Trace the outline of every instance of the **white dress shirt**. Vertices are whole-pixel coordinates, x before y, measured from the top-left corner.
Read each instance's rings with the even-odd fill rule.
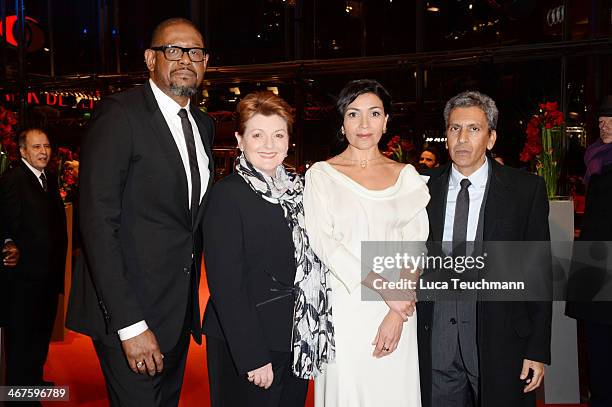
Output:
[[[186,106],[181,106],[166,94],[149,78],[149,82],[158,105],[170,130],[179,151],[183,164],[188,187],[188,195],[185,197],[191,209],[191,200],[192,188],[191,175],[188,155],[188,151],[182,127],[180,115],[178,116],[179,109],[186,109],[192,128],[195,141],[196,153],[201,182],[200,201],[205,194],[210,176],[209,167],[209,158],[206,154],[198,128],[194,119],[189,109],[190,105],[189,100]],[[119,337],[123,341],[130,339],[142,333],[148,329],[147,323],[143,320],[122,329],[118,330]]]
[[[31,171],[33,172],[37,179],[40,185],[44,188],[42,181],[40,178],[41,174],[45,173],[44,172],[44,170],[42,171],[40,171],[32,166],[28,161],[23,158],[22,159],[22,160]],[[45,174],[45,178],[47,176],[46,172]]]
[[[188,195],[186,198],[190,208],[192,190],[191,175],[187,147],[182,128],[181,119],[178,113],[183,107],[187,111],[189,120],[191,124],[195,141],[196,152],[201,181],[200,202],[206,191],[210,175],[209,168],[209,158],[206,154],[198,128],[189,108],[190,102],[185,106],[181,106],[157,87],[153,81],[149,79],[150,84],[155,97],[161,111],[171,132],[180,154],[183,163],[188,186]]]
[[[475,240],[479,218],[481,208],[487,183],[489,166],[488,159],[485,159],[484,164],[477,170],[468,177],[464,176],[455,168],[454,164],[451,165],[451,173],[449,178],[449,182],[444,223],[443,242],[452,242],[453,238],[453,228],[456,203],[458,194],[461,188],[460,183],[462,179],[468,178],[471,184],[468,188],[469,198],[469,208],[466,241],[471,243]]]

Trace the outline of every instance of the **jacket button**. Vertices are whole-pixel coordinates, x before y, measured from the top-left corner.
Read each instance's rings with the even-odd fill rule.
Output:
[[[429,325],[427,324],[425,324],[424,327],[425,330],[429,330]]]
[[[188,267],[184,267],[183,270],[185,273],[189,274],[190,272],[190,268]]]
[[[458,321],[454,318],[451,318],[450,321],[451,324],[455,325],[457,322]]]

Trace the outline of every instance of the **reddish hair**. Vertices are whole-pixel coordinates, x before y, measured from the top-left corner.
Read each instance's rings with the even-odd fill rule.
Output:
[[[251,119],[256,114],[260,114],[266,116],[277,115],[284,119],[287,123],[287,128],[290,135],[291,133],[294,120],[291,106],[283,99],[270,91],[257,91],[249,94],[242,99],[237,106],[238,118],[238,134],[243,135],[245,131],[247,121]]]

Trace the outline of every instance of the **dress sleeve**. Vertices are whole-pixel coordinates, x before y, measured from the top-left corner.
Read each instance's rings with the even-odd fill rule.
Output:
[[[401,206],[401,217],[407,219],[406,223],[401,229],[401,241],[410,243],[404,245],[408,250],[410,255],[416,256],[420,256],[427,253],[426,242],[429,235],[429,220],[426,207],[430,199],[430,197],[426,182],[429,177],[420,175],[412,168],[412,173],[405,176],[405,186],[408,191],[402,198],[405,202]]]
[[[328,188],[328,175],[312,167],[306,174],[306,178],[303,201],[304,205],[306,227],[311,245],[315,253],[331,271],[350,293],[361,285],[362,279],[360,257],[351,252],[345,245],[340,238],[334,235],[334,215],[329,209],[329,202],[333,195]]]
[[[426,242],[429,234],[429,222],[427,213],[425,208],[418,211],[414,218],[411,220],[402,228],[401,233],[402,241],[408,243],[404,245],[411,256],[419,256],[427,254]]]

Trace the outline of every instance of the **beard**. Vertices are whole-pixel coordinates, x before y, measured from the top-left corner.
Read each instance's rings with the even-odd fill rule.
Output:
[[[177,84],[173,82],[171,83],[170,84],[170,91],[174,96],[183,97],[190,97],[196,94],[198,90],[198,87],[194,85],[194,86],[177,85]]]

